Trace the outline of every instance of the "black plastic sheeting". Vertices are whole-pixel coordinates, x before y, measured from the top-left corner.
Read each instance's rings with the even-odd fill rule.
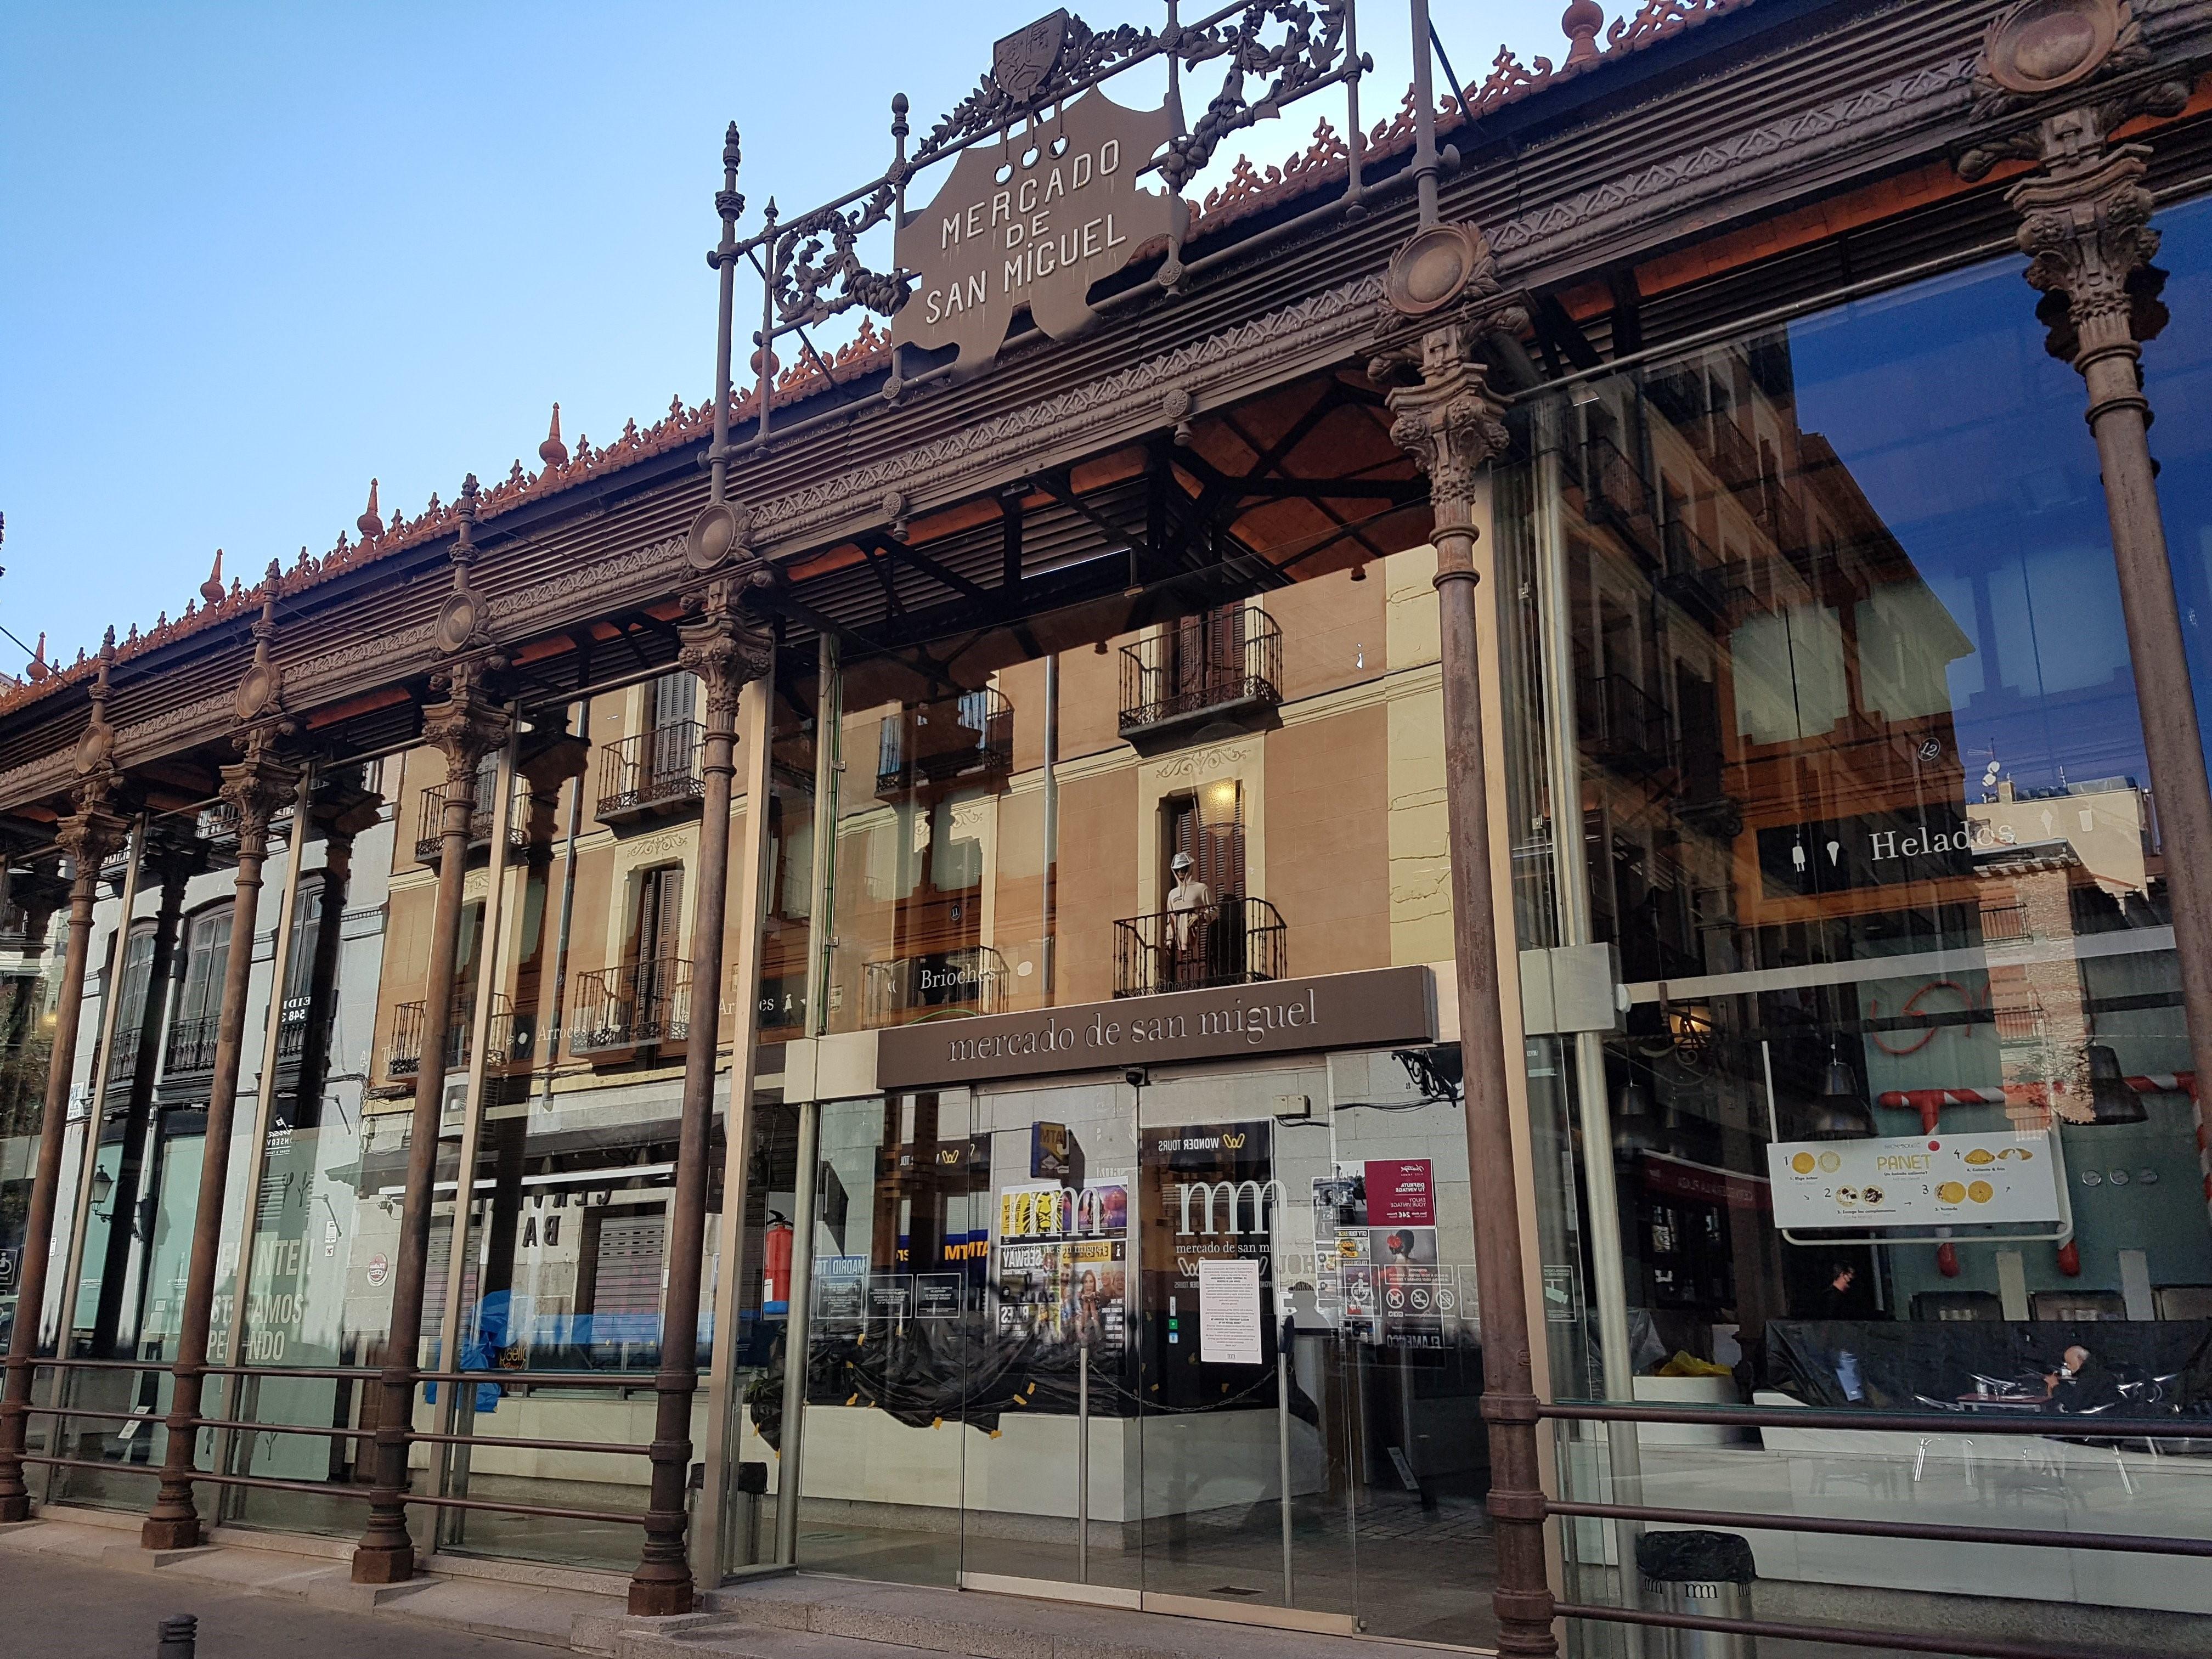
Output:
[[[1986,1399],[2043,1404],[2055,1414],[2109,1415],[2123,1418],[2212,1417],[2212,1322],[2052,1322],[1939,1321],[1936,1322],[1771,1322],[1766,1328],[1766,1371],[1771,1382],[1814,1407],[1963,1413]],[[2079,1345],[2092,1357],[2079,1381],[2045,1401],[2045,1377],[2058,1371],[2068,1348]]]
[[[908,1320],[901,1329],[878,1326],[869,1334],[817,1334],[810,1345],[806,1395],[809,1404],[874,1407],[910,1428],[963,1422],[985,1433],[996,1433],[1004,1414],[1019,1410],[1073,1416],[1080,1399],[1080,1349],[1065,1339],[994,1326],[984,1313],[972,1312],[953,1320]],[[747,1410],[761,1438],[781,1451],[785,1355],[780,1342],[767,1369],[756,1376],[746,1390]],[[1130,1417],[1138,1413],[1119,1353],[1093,1353],[1089,1409],[1094,1417]],[[1271,1366],[1248,1388],[1219,1405],[1275,1407],[1277,1383]],[[1291,1414],[1318,1426],[1320,1410],[1293,1380],[1290,1389]]]
[[[1750,1583],[1758,1578],[1749,1541],[1737,1534],[1699,1530],[1647,1531],[1637,1540],[1638,1565],[1644,1577],[1659,1583]]]

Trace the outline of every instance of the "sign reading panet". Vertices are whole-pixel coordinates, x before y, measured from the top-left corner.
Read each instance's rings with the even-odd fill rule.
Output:
[[[1433,1042],[1436,1028],[1433,986],[1426,967],[1412,966],[1161,994],[1048,1011],[921,1024],[884,1030],[877,1036],[877,1084],[879,1088],[906,1088],[1225,1057]]]
[[[2051,1223],[2062,1218],[2056,1167],[2049,1134],[2038,1132],[2002,1133],[1773,1144],[1767,1148],[1775,1221],[1778,1227],[1843,1229],[1920,1224]]]
[[[1006,133],[1000,144],[980,143],[961,154],[931,204],[902,217],[894,239],[898,267],[918,274],[918,285],[892,321],[893,341],[925,349],[957,346],[962,369],[979,368],[994,360],[1018,310],[1026,307],[1038,328],[1054,339],[1077,334],[1096,320],[1087,298],[1092,285],[1121,270],[1146,244],[1170,234],[1172,204],[1168,191],[1140,188],[1138,177],[1174,131],[1170,112],[1124,109],[1094,89],[1062,106],[1055,116]]]

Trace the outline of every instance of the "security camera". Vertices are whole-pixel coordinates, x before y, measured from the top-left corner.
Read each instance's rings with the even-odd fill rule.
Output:
[[[1148,1085],[1149,1079],[1145,1071],[1136,1068],[1132,1068],[1125,1071],[1124,1075],[1125,1081],[1133,1087],[1141,1089]]]

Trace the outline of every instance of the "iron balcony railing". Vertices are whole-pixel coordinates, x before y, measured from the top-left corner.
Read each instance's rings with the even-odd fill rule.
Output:
[[[219,1012],[179,1019],[172,1024],[167,1040],[164,1063],[164,1073],[172,1078],[212,1073],[214,1066],[220,1022]]]
[[[1262,610],[1235,605],[1180,620],[1121,650],[1120,730],[1124,738],[1178,723],[1226,715],[1237,709],[1271,709],[1280,702],[1282,641],[1279,626]]]
[[[1191,910],[1158,912],[1115,921],[1115,996],[1124,997],[1279,980],[1286,973],[1286,928],[1273,904],[1257,897],[1231,897]]]
[[[1000,951],[982,945],[865,964],[864,1014],[870,1026],[902,1022],[907,1015],[925,1018],[939,1014],[994,1014],[1003,1011],[1011,984],[1010,970]]]
[[[386,1052],[386,1074],[395,1079],[416,1077],[420,1072],[427,1002],[420,1000],[399,1005],[395,1009],[392,1031]],[[465,994],[456,994],[452,1006],[446,1041],[445,1071],[451,1072],[468,1064],[472,1056],[473,1001]],[[514,1027],[511,1000],[505,994],[494,994],[488,1047],[494,1063],[502,1060],[514,1048]]]
[[[441,786],[425,789],[419,797],[415,855],[419,863],[435,863],[441,853],[446,788]],[[510,808],[507,841],[510,850],[525,850],[529,843],[529,796],[526,781],[516,778]],[[490,792],[481,788],[470,819],[470,851],[489,846],[495,817]]]
[[[995,689],[987,687],[926,703],[910,706],[884,718],[880,725],[877,793],[880,796],[896,796],[925,785],[979,781],[1007,773],[1012,768],[1013,709],[1006,697]]]
[[[688,720],[666,723],[602,747],[598,814],[603,821],[613,822],[659,810],[684,806],[703,797],[703,726]]]
[[[107,1068],[106,1076],[110,1087],[130,1083],[136,1077],[142,1026],[138,1022],[119,1025],[114,1035],[114,1052],[112,1062]]]
[[[1579,683],[1577,711],[1579,735],[1595,758],[1639,778],[1665,768],[1668,763],[1668,715],[1662,705],[1627,677],[1618,673],[1584,678]]]
[[[691,963],[682,958],[664,956],[629,965],[578,973],[570,1007],[568,1046],[571,1054],[585,1054],[685,1041],[689,1032],[689,1006],[691,988]]]

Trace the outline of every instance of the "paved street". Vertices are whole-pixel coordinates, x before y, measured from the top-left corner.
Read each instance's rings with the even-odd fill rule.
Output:
[[[275,1659],[308,1655],[325,1659],[404,1653],[410,1659],[541,1659],[550,1650],[542,1645],[447,1631],[421,1623],[334,1611],[173,1574],[153,1575],[114,1571],[92,1563],[0,1551],[0,1651],[27,1659],[154,1659],[161,1619],[188,1613],[199,1619],[197,1659]]]

